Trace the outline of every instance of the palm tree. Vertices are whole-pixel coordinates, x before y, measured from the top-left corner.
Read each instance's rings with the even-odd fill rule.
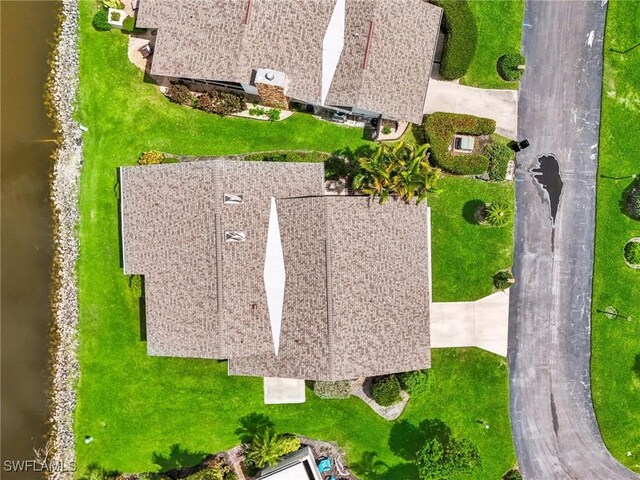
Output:
[[[487,206],[486,211],[486,221],[491,225],[497,227],[501,227],[505,225],[511,221],[512,217],[512,210],[507,204],[499,203],[493,203]]]
[[[370,155],[357,158],[359,169],[352,182],[352,187],[357,190],[372,197],[379,196],[382,204],[387,201],[391,192],[389,190],[391,182],[392,164],[389,148],[386,144],[378,144]]]
[[[247,446],[246,458],[260,469],[266,466],[272,466],[276,464],[280,458],[287,454],[300,449],[300,440],[296,437],[278,434],[273,427],[269,427],[254,435],[252,442]]]

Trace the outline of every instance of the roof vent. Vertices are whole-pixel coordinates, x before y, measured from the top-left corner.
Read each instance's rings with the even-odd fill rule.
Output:
[[[224,204],[232,205],[243,204],[244,202],[243,195],[241,194],[227,194],[225,193],[223,198],[225,199],[223,200]]]
[[[226,231],[225,234],[225,242],[243,242],[246,240],[246,236],[245,232],[241,231]]]
[[[272,72],[268,72],[265,74],[265,78],[270,81],[273,81],[275,77],[274,73]]]

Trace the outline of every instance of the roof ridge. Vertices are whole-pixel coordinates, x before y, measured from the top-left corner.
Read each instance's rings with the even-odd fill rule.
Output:
[[[334,328],[333,301],[333,282],[332,275],[333,271],[332,258],[332,247],[330,231],[331,225],[331,218],[328,198],[325,196],[319,197],[323,203],[325,234],[325,271],[327,318],[328,359],[328,370],[330,378],[334,378],[335,371],[334,370],[335,363],[334,354],[334,338],[335,332]]]
[[[213,212],[214,230],[213,234],[216,263],[215,267],[216,271],[215,280],[216,278],[216,304],[217,308],[216,315],[216,322],[217,350],[220,357],[225,356],[227,344],[223,334],[226,330],[224,327],[224,311],[223,284],[222,280],[223,270],[222,266],[223,264],[222,254],[223,256],[222,239],[223,234],[222,229],[221,209],[218,205],[218,201],[222,196],[222,182],[221,178],[223,165],[223,161],[215,161],[212,168],[213,184]]]

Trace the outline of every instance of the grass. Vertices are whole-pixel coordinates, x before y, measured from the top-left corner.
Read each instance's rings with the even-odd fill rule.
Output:
[[[478,38],[476,51],[470,67],[466,75],[461,78],[461,84],[482,88],[501,89],[517,89],[520,82],[506,82],[498,74],[496,66],[498,58],[504,54],[514,51],[521,52],[522,27],[524,18],[524,0],[469,0],[470,7],[476,18],[478,29]]]
[[[640,2],[610,1],[608,7],[604,54],[604,72],[597,194],[596,240],[592,328],[592,390],[597,418],[604,440],[611,453],[622,463],[640,473],[640,271],[627,267],[623,258],[623,249],[628,239],[640,235],[640,222],[633,220],[622,213],[620,205],[624,190],[630,185],[631,179],[616,180],[602,177],[622,177],[640,173],[640,146],[637,141],[640,131],[640,47],[623,55],[609,49],[625,50],[640,42]],[[608,306],[614,306],[620,314],[633,317],[631,321],[620,319],[609,319],[597,310],[603,310]]]
[[[488,183],[466,178],[445,177],[438,186],[444,191],[440,194],[429,198],[432,212],[433,301],[449,301],[474,300],[493,293],[492,277],[499,270],[511,267],[513,255],[513,225],[499,228],[475,225],[474,214],[476,208],[484,203],[505,203],[513,208],[514,202],[513,187],[511,183]],[[465,277],[463,282],[459,280],[461,276]],[[489,249],[483,247],[491,244]]]
[[[116,188],[116,167],[134,163],[140,152],[153,149],[184,155],[212,155],[287,148],[327,151],[362,144],[361,131],[321,122],[301,113],[281,122],[262,122],[233,118],[222,118],[169,103],[126,59],[126,36],[117,31],[101,33],[90,27],[94,1],[81,2],[79,121],[89,129],[84,136],[84,165],[80,181],[80,257],[78,267],[80,315],[78,355],[81,369],[74,427],[78,441],[76,448],[79,478],[93,465],[124,472],[155,471],[196,462],[204,453],[222,450],[240,443],[236,431],[239,419],[251,413],[265,414],[282,430],[338,442],[347,451],[349,464],[365,479],[396,480],[416,478],[409,458],[428,433],[444,421],[454,434],[470,438],[480,450],[484,466],[467,479],[497,478],[516,462],[508,418],[508,377],[505,359],[477,349],[433,350],[433,381],[427,393],[411,400],[405,414],[395,423],[383,421],[358,399],[321,401],[308,391],[308,401],[303,405],[265,406],[262,402],[262,381],[256,378],[228,377],[226,362],[147,356],[145,343],[140,341],[139,306],[120,268]],[[437,221],[452,226],[464,222],[458,204],[465,196],[459,191],[455,201],[438,198]],[[442,274],[441,287],[458,280],[459,264],[454,271]],[[449,188],[467,188],[467,180],[446,179]],[[479,250],[491,250],[491,237],[482,238]],[[477,420],[486,420],[492,428],[485,430]],[[94,438],[88,445],[82,440],[88,435]],[[456,239],[443,228],[447,238]],[[480,181],[475,188],[485,191]]]

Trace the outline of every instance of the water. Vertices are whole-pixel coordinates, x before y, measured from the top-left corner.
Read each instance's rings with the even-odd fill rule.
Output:
[[[33,447],[42,447],[47,410],[46,397],[47,380],[49,303],[51,256],[51,217],[48,199],[48,177],[50,169],[50,157],[53,148],[51,126],[46,117],[43,96],[48,69],[47,60],[57,21],[58,4],[54,1],[20,1],[0,0],[1,36],[1,227],[1,427],[2,479],[33,479],[41,476],[34,472],[7,472],[5,466],[5,460],[25,460],[33,458]]]

